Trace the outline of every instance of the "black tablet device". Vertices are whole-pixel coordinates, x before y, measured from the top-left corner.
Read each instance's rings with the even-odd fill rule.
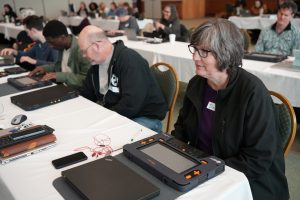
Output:
[[[14,67],[10,68],[7,68],[3,70],[10,75],[14,74],[18,74],[26,72],[26,70],[20,67]]]
[[[49,85],[53,84],[52,83],[50,80],[46,81],[42,81],[41,82],[40,77],[34,77],[24,76],[20,76],[22,77],[12,78],[8,78],[7,82],[18,89],[23,90],[29,90],[35,88],[43,87]]]
[[[65,101],[73,98],[78,97],[78,92],[75,90],[62,84],[55,86],[26,93],[14,96],[11,97],[11,102],[23,109],[27,111],[29,111],[33,110],[47,106]]]
[[[14,58],[12,57],[1,57],[0,55],[0,66],[10,66],[15,64]]]
[[[283,60],[287,59],[287,56],[282,55],[272,54],[260,53],[252,52],[250,53],[245,53],[244,55],[244,59],[254,60],[268,62],[274,62],[274,63],[283,61]]]
[[[222,173],[225,169],[225,165],[224,161],[214,156],[210,156],[178,140],[171,135],[163,134],[158,134],[134,143],[125,145],[123,148],[123,152],[125,156],[134,162],[166,184],[180,191],[187,191],[204,182]]]

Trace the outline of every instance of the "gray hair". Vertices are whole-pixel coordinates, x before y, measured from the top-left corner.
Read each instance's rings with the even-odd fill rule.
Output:
[[[229,21],[225,19],[213,19],[206,22],[199,26],[193,33],[191,37],[191,44],[195,46],[199,46],[207,50],[211,51],[217,61],[219,70],[223,71],[225,68],[229,74],[233,69],[234,69],[241,65],[242,65],[242,61],[244,53],[244,42],[243,37],[240,31],[234,24]]]

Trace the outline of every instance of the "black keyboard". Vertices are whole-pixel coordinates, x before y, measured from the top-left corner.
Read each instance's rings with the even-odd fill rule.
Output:
[[[175,147],[188,154],[195,158],[200,159],[209,156],[208,154],[200,150],[185,143],[175,138],[172,138],[166,141],[166,143],[168,143]]]
[[[0,137],[0,149],[16,144],[36,138],[52,133],[53,133],[54,129],[45,125],[41,125],[33,127],[32,127],[22,130],[16,130],[16,132],[13,131],[15,130],[11,130],[12,133],[11,134]]]

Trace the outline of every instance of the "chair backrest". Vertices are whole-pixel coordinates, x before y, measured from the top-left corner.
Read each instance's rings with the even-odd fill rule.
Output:
[[[277,98],[277,99],[281,101],[281,103],[277,103],[275,104],[277,111],[279,119],[279,132],[281,136],[282,140],[284,155],[287,156],[290,149],[293,143],[295,137],[297,125],[295,112],[291,104],[287,98],[280,94],[276,92],[272,91],[270,91],[271,96],[273,96]]]
[[[175,105],[178,94],[179,88],[179,82],[178,77],[176,72],[172,66],[166,63],[157,63],[153,65],[150,68],[156,79],[164,96],[168,106],[168,111],[167,123],[166,132],[169,133],[172,119]]]

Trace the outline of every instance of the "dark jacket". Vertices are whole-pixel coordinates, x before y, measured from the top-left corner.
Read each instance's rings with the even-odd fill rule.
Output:
[[[223,90],[219,90],[217,95],[213,126],[212,139],[213,154],[218,157],[223,159],[227,165],[245,174],[249,181],[254,200],[276,199],[281,200],[289,199],[288,185],[285,175],[285,167],[282,143],[277,127],[277,116],[274,110],[274,105],[268,91],[259,79],[241,68],[237,68],[231,75],[228,86]],[[175,129],[172,133],[175,137],[185,142],[189,142],[193,146],[197,146],[198,122],[201,117],[200,112],[203,106],[207,105],[201,105],[204,86],[207,80],[199,76],[196,76],[190,80],[185,96],[184,102],[177,121],[175,125]]]
[[[99,65],[95,65],[90,68],[82,89],[81,95],[95,102],[98,101],[102,102],[105,107],[111,110],[113,110],[126,117],[131,118],[141,117],[142,116],[155,119],[164,119],[167,111],[167,105],[157,82],[151,72],[147,61],[135,51],[124,46],[123,42],[120,40],[114,43],[114,51],[109,66],[108,72],[109,76],[108,91],[105,96],[101,95],[99,91]]]
[[[163,19],[161,19],[160,22],[161,24],[165,25],[164,31],[163,29],[159,29],[158,32],[161,36],[163,38],[166,40],[169,40],[169,34],[175,34],[177,39],[181,37],[181,32],[180,21],[178,20],[170,21]]]

